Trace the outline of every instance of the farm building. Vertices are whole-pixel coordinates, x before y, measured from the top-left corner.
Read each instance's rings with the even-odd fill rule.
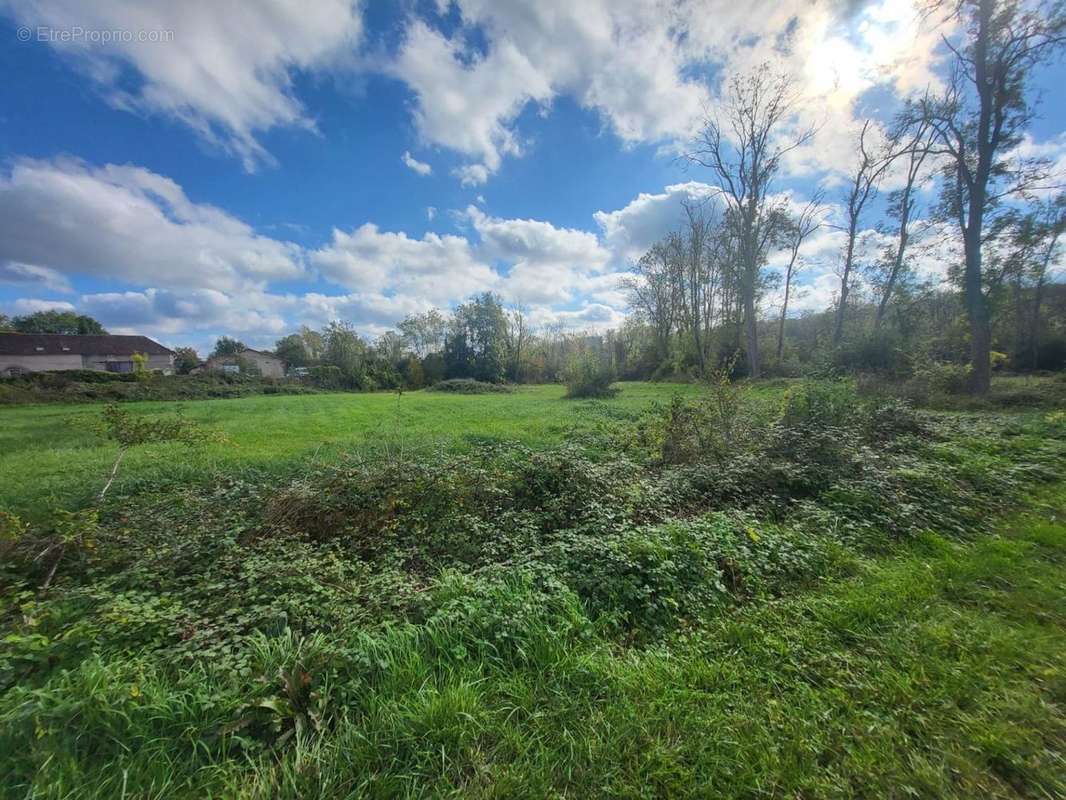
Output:
[[[285,376],[285,366],[284,361],[271,353],[250,349],[246,349],[237,354],[211,357],[205,364],[205,369],[234,374],[247,373],[257,374],[263,377],[279,378]]]
[[[27,372],[77,370],[83,369],[121,373],[132,372],[134,368],[134,353],[147,356],[146,368],[169,373],[173,371],[174,352],[148,337],[133,335],[80,335],[0,333],[0,376],[8,376]]]

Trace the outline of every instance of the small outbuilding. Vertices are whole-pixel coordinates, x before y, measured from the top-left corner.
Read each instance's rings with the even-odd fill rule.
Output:
[[[230,355],[214,356],[208,359],[204,369],[222,372],[229,374],[257,374],[263,377],[278,378],[285,377],[285,362],[272,353],[250,349],[245,349],[239,353]]]

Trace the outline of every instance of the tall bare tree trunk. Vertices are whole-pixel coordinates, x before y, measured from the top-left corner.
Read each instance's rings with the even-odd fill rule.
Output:
[[[791,276],[791,270],[788,271],[786,278],[782,308],[779,320],[778,333],[776,349],[776,358],[779,363],[782,359],[783,353],[784,331],[790,292]]]
[[[991,380],[991,333],[987,299],[983,290],[981,266],[982,262],[980,235],[980,228],[974,229],[973,220],[975,211],[971,203],[971,222],[964,239],[966,253],[964,287],[964,300],[969,323],[971,339],[971,391],[976,394],[985,394],[990,390]],[[975,212],[980,216],[982,208]]]
[[[850,289],[850,277],[853,266],[855,240],[857,233],[857,216],[854,216],[849,224],[848,240],[841,283],[841,289],[835,319],[832,341],[834,345],[839,344],[842,337],[847,301]]]
[[[1034,288],[1034,294],[1032,316],[1030,323],[1029,339],[1030,349],[1030,357],[1031,361],[1030,366],[1034,370],[1038,368],[1038,342],[1040,322],[1040,315],[1045,277],[1042,272]]]
[[[893,260],[893,264],[877,309],[875,320],[875,328],[880,330],[887,307],[895,288],[895,284],[902,267],[905,249],[909,236],[907,228],[907,219],[909,212],[905,210],[902,215],[898,234],[897,250]]]
[[[987,299],[983,291],[982,268],[982,234],[987,188],[995,155],[995,146],[990,137],[994,100],[987,70],[989,39],[995,0],[980,0],[974,55],[975,84],[980,102],[977,131],[977,162],[974,180],[969,188],[967,224],[963,236],[965,255],[964,300],[969,319],[971,334],[971,390],[979,395],[987,394],[991,384],[991,333]]]
[[[761,366],[759,357],[758,336],[754,291],[745,293],[744,304],[746,345],[749,368],[749,373],[752,378],[761,378]]]

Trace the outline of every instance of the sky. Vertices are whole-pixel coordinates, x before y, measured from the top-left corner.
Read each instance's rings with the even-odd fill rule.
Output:
[[[680,222],[684,201],[716,202],[713,175],[682,157],[731,78],[764,63],[787,74],[802,99],[795,124],[818,126],[816,137],[784,162],[776,189],[799,205],[821,187],[835,219],[861,120],[888,121],[906,95],[939,85],[947,63],[936,20],[922,21],[909,0],[747,2],[675,0],[468,0],[431,2],[234,0],[0,0],[0,217],[0,313],[15,315],[56,307],[91,314],[114,333],[143,333],[171,346],[192,345],[205,353],[223,333],[262,349],[300,326],[347,319],[371,339],[410,314],[453,305],[486,290],[524,308],[535,325],[588,331],[620,325],[628,310],[621,282],[641,253]],[[842,233],[826,226],[805,245],[796,314],[832,304]],[[1035,77],[1042,113],[1024,147],[1066,165],[1066,110],[1060,91],[1066,69],[1053,63]],[[939,250],[914,264],[924,278],[943,279],[947,256]],[[863,222],[873,248],[884,196]]]

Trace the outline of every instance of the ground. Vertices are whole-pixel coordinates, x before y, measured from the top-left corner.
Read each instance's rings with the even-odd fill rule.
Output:
[[[274,396],[257,396],[226,400],[125,403],[135,413],[158,414],[181,409],[189,418],[224,432],[229,441],[190,451],[180,445],[164,444],[142,448],[130,454],[123,476],[151,481],[182,481],[210,468],[277,467],[307,456],[327,460],[338,452],[389,438],[422,448],[429,446],[461,447],[476,441],[515,440],[535,446],[560,442],[577,427],[595,426],[611,414],[635,412],[656,400],[666,403],[675,393],[692,394],[694,386],[682,384],[622,383],[623,392],[606,407],[602,404],[564,400],[564,388],[557,385],[518,387],[514,393],[469,396],[427,392]],[[114,446],[93,432],[92,421],[99,416],[99,404],[0,406],[0,506],[31,513],[37,507],[86,501],[103,482],[114,456]]]
[[[47,592],[40,591],[40,562],[6,573],[0,663],[0,797],[519,797],[1046,798],[1066,796],[1066,431],[1061,410],[921,417],[898,405],[869,405],[843,385],[761,385],[753,390],[762,413],[781,414],[769,459],[662,467],[636,463],[649,435],[639,419],[657,401],[660,419],[688,420],[673,395],[700,396],[698,387],[632,384],[612,401],[565,401],[560,387],[531,387],[509,395],[451,396],[428,393],[259,397],[185,404],[184,413],[229,437],[202,448],[158,444],[132,450],[112,499],[84,526]],[[0,408],[0,508],[78,507],[99,486],[116,451],[90,431],[99,406]],[[386,459],[331,464],[352,447],[389,449]],[[743,489],[763,481],[788,501],[743,500]],[[129,404],[138,415],[173,411],[175,404]],[[514,439],[530,449],[481,447]]]

